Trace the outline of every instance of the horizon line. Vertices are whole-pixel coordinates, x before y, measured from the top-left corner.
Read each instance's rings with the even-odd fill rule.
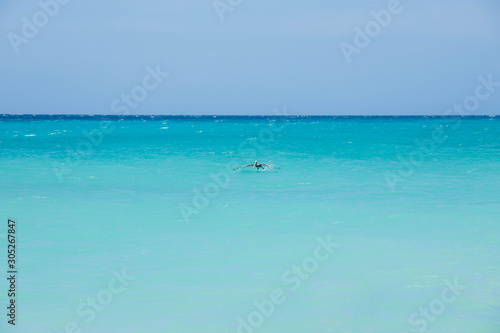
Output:
[[[316,114],[309,115],[301,114],[291,114],[283,115],[279,114],[243,115],[229,114],[225,115],[209,114],[133,114],[124,115],[110,114],[40,114],[22,113],[18,114],[0,113],[0,117],[36,117],[40,116],[47,117],[56,117],[60,116],[65,117],[104,117],[123,118],[154,117],[231,117],[332,117],[365,117],[363,118],[372,117],[418,117],[422,118],[431,117],[438,117],[442,118],[457,117],[463,118],[472,117],[483,117],[487,118],[500,117],[500,115],[490,115],[486,114],[476,115],[442,115],[438,114],[434,115],[431,114],[427,115],[354,115],[342,114],[338,115]]]

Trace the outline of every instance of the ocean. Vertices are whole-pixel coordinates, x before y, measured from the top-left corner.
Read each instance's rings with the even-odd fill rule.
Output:
[[[8,279],[8,219],[15,222],[16,255],[15,298],[7,295],[12,282],[4,277],[0,284],[1,332],[35,333],[86,332],[176,332],[365,333],[375,332],[500,333],[500,117],[339,117],[127,116],[4,116],[0,117],[0,213],[0,268]],[[258,170],[252,167],[232,170],[255,161],[273,166]],[[9,323],[9,303],[15,300],[15,326]]]

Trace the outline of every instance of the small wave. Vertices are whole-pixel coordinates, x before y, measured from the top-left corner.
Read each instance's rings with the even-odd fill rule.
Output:
[[[500,145],[488,144],[486,145],[481,145],[476,148],[480,149],[500,149]]]

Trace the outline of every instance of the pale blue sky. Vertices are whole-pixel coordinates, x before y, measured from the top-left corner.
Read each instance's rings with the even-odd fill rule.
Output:
[[[369,0],[343,1],[244,0],[221,21],[210,0],[160,0],[126,1],[71,0],[68,4],[60,6],[58,13],[26,43],[19,45],[15,53],[7,34],[12,33],[22,36],[23,17],[31,18],[41,9],[37,0],[4,0],[0,6],[0,86],[1,92],[0,113],[91,114],[113,114],[111,104],[123,94],[129,94],[134,87],[142,85],[147,66],[154,68],[158,65],[170,75],[131,110],[133,114],[272,114],[272,109],[286,106],[290,114],[324,114],[329,115],[442,114],[455,103],[460,103],[475,91],[479,76],[492,74],[494,79],[500,82],[500,2],[496,0],[401,0],[401,13],[392,15],[391,22],[347,63],[339,46],[341,42],[353,44],[355,26],[362,28],[373,19],[369,11],[386,9],[389,1]],[[500,114],[500,87],[486,99],[473,114]]]

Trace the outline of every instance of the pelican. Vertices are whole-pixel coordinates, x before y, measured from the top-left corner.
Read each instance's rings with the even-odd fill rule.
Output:
[[[266,164],[262,163],[260,164],[259,165],[257,161],[255,161],[254,164],[250,164],[240,167],[236,169],[233,170],[236,170],[241,169],[247,167],[254,167],[258,169],[256,170],[260,170],[260,168],[264,169],[263,165],[264,166],[266,166],[270,168],[274,168],[276,167]]]

